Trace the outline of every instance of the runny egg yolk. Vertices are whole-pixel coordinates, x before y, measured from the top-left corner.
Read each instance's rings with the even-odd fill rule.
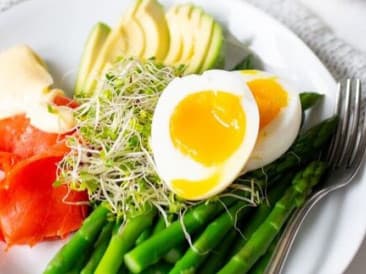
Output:
[[[189,95],[179,102],[172,115],[170,121],[170,134],[173,144],[181,153],[206,166],[218,165],[226,160],[238,149],[244,138],[246,120],[241,101],[241,97],[228,92],[218,91],[201,91]]]
[[[247,83],[257,103],[260,115],[260,129],[261,129],[270,123],[278,115],[282,108],[286,107],[288,103],[288,94],[278,82],[273,78],[264,78],[252,80]]]
[[[253,70],[255,69],[247,70],[249,69],[245,70],[242,70],[241,72],[242,74],[251,75],[255,75],[261,73],[257,70]]]
[[[187,96],[178,104],[174,111],[170,121],[170,136],[175,147],[183,154],[206,166],[219,166],[233,154],[240,146],[245,136],[246,118],[241,102],[241,97],[227,92],[217,91],[202,91]],[[220,172],[216,171],[212,176],[199,180],[174,179],[171,183],[178,195],[186,199],[195,199],[205,194],[214,188],[219,183],[221,176]]]
[[[190,180],[184,179],[176,179],[172,181],[172,186],[177,194],[184,199],[193,200],[204,195],[214,188],[216,186],[220,179],[220,174],[217,172],[207,178],[197,181]]]

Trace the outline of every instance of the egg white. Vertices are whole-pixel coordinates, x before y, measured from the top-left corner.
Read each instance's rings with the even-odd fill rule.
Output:
[[[197,200],[207,198],[218,193],[224,189],[236,178],[243,168],[250,156],[255,145],[257,138],[259,126],[259,114],[257,105],[253,96],[246,85],[241,75],[230,72],[219,70],[211,70],[199,75],[190,75],[174,79],[166,88],[162,93],[155,110],[152,123],[151,138],[151,146],[157,171],[162,180],[164,181],[173,192],[177,192],[172,186],[171,181],[178,179],[184,179],[193,181],[202,180],[210,177],[218,171],[221,175],[219,182],[215,187],[203,195],[191,200]],[[224,162],[217,166],[208,167],[181,153],[174,145],[170,135],[170,120],[175,109],[179,103],[187,96],[194,93],[213,90],[227,92],[241,97],[241,104],[246,117],[245,134],[242,142],[238,149]]]
[[[267,72],[261,71],[257,71],[254,73],[249,73],[237,72],[244,78],[246,82],[257,79],[276,78],[276,80],[288,94],[288,103],[286,107],[282,108],[278,115],[268,124],[259,131],[257,142],[251,156],[244,169],[244,171],[248,171],[263,167],[277,159],[286,152],[295,140],[299,131],[301,123],[301,105],[299,97],[299,90],[295,88],[292,84],[287,81]]]

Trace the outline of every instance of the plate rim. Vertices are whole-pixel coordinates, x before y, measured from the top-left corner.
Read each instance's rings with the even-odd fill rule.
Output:
[[[282,22],[278,20],[270,14],[259,8],[251,3],[244,0],[231,0],[226,3],[231,4],[236,3],[247,7],[251,9],[255,10],[255,12],[271,20],[275,24],[283,30],[287,32],[287,36],[288,35],[292,36],[292,39],[296,39],[298,44],[301,44],[303,49],[301,50],[306,50],[310,56],[319,63],[324,71],[333,82],[336,83],[336,80],[330,72],[328,68],[311,48],[291,29]],[[0,12],[1,14],[5,14],[7,15],[17,11],[17,9],[26,8],[27,5],[34,5],[34,2],[42,3],[43,2],[49,2],[46,0],[25,0],[21,2],[16,4],[15,4],[4,11]],[[366,227],[365,225],[361,240],[356,244],[354,245],[353,252],[348,252],[349,256],[348,263],[344,265],[344,268],[339,270],[342,272],[346,270],[349,266],[353,260],[357,252],[360,248],[362,244],[362,240],[365,238],[366,232]],[[177,2],[176,0],[168,0],[171,1]],[[182,2],[190,2],[186,0]],[[229,3],[228,2],[233,2]]]

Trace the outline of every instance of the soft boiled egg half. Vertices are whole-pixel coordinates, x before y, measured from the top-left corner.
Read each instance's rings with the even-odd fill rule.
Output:
[[[248,160],[256,143],[260,121],[257,104],[254,97],[245,83],[241,74],[217,70],[211,70],[199,75],[191,75],[174,79],[161,94],[154,113],[151,134],[151,145],[158,174],[173,192],[184,199],[193,200],[198,200],[210,197],[222,191],[230,185],[240,173]]]
[[[244,70],[236,72],[242,76],[253,95],[258,106],[260,119],[259,132],[255,147],[243,171],[244,172],[259,168],[274,161],[287,151],[297,136],[301,123],[301,105],[299,97],[299,92],[290,84],[286,81],[267,72],[255,70]]]

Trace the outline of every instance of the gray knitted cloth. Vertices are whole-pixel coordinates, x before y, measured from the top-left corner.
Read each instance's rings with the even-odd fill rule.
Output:
[[[299,2],[292,0],[246,0],[249,2],[272,15],[286,25],[302,39],[313,51],[328,68],[335,78],[339,80],[350,77],[362,79],[363,83],[366,84],[366,54],[359,51],[354,48],[335,36],[331,30],[316,16]]]

